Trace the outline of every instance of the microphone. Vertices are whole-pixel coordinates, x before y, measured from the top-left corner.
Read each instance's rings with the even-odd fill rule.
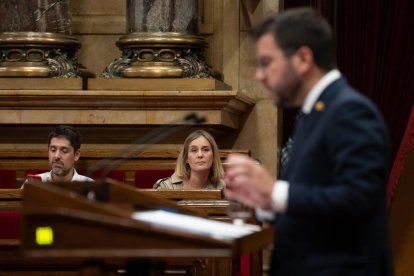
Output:
[[[129,145],[122,149],[117,153],[110,157],[102,159],[94,164],[87,170],[86,175],[90,177],[97,171],[103,169],[103,171],[99,179],[100,184],[99,186],[100,192],[95,196],[98,201],[108,201],[107,188],[105,185],[105,179],[110,172],[118,167],[124,162],[141,153],[150,146],[162,140],[170,135],[183,129],[190,124],[191,125],[203,124],[206,120],[205,117],[200,116],[196,113],[192,112],[177,120],[172,121],[166,125],[157,128],[130,143]],[[83,184],[87,185],[87,181]]]

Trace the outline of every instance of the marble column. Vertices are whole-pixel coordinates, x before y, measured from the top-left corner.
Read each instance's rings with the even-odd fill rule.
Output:
[[[80,47],[80,43],[75,37],[71,36],[71,27],[70,0],[0,0],[0,77],[77,77],[83,75],[91,75],[76,60],[75,53]]]
[[[207,78],[219,76],[205,63],[204,52],[208,45],[207,41],[202,37],[198,35],[198,0],[127,0],[126,34],[118,40],[117,45],[122,52],[122,57],[111,63],[105,70],[101,76],[108,78],[119,77],[175,77],[198,78]]]
[[[152,32],[177,32],[182,33],[197,34],[198,14],[198,0],[183,0],[179,1],[171,0],[127,0],[127,33]]]
[[[71,34],[70,25],[71,22],[69,8],[69,1],[63,0],[0,0],[0,32],[47,32],[67,34]]]

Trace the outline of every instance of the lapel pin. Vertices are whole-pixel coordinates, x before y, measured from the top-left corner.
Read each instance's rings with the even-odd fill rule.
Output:
[[[325,110],[325,106],[324,102],[320,101],[316,102],[316,103],[314,107],[316,111],[320,112]]]

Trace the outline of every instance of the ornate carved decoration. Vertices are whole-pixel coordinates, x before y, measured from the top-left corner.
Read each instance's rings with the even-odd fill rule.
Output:
[[[82,76],[92,75],[79,64],[75,55],[76,51],[80,48],[80,44],[78,40],[71,36],[54,33],[20,32],[5,32],[0,34],[0,77],[49,77],[70,78]]]
[[[117,41],[117,45],[122,52],[122,57],[113,61],[100,76],[106,78],[131,77],[173,77],[196,78],[208,78],[213,77],[221,80],[221,76],[213,71],[205,62],[203,51],[207,46],[207,42],[200,36],[179,33],[168,32],[164,33],[134,33],[123,36]]]
[[[69,10],[70,0],[0,0],[0,77],[45,77],[72,78],[82,76],[93,76],[93,74],[87,71],[82,65],[78,64],[75,54],[80,47],[78,40],[70,35],[71,14]]]
[[[127,0],[127,34],[120,38],[116,43],[122,52],[122,57],[117,59],[108,66],[100,76],[106,78],[130,78],[134,77],[149,78],[167,77],[182,78],[215,78],[222,80],[221,75],[215,72],[205,63],[204,52],[208,45],[207,41],[198,34],[198,0],[182,0],[178,1],[166,0],[153,0],[149,1],[135,0]]]

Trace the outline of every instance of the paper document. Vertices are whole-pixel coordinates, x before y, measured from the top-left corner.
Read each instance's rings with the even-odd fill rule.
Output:
[[[135,212],[132,216],[133,219],[146,222],[156,226],[171,228],[185,232],[200,234],[219,239],[234,239],[242,237],[261,230],[260,226],[248,224],[238,225],[216,221],[193,216],[174,213],[162,210],[151,211]]]

